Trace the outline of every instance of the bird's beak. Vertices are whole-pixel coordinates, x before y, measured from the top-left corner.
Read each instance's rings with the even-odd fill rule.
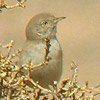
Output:
[[[59,17],[55,19],[54,22],[55,24],[60,21],[64,19],[66,19],[66,17]]]

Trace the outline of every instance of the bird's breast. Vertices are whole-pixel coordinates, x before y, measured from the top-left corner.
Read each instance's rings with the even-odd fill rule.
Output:
[[[27,41],[24,46],[23,50],[20,57],[21,58],[20,61],[21,59],[21,64],[25,64],[26,63],[30,60],[32,60],[32,63],[36,65],[37,64],[39,64],[43,62],[45,58],[46,52],[46,46],[45,42],[34,43],[33,41]],[[51,58],[51,61],[59,59],[57,60],[60,60],[62,59],[62,51],[60,46],[57,40],[51,40],[50,43],[51,47],[50,45],[48,56],[52,57]]]

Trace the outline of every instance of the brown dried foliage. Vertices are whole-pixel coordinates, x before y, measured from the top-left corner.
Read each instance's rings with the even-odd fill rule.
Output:
[[[78,85],[77,79],[77,75],[78,69],[77,64],[73,61],[71,65],[71,69],[73,73],[71,78],[67,78],[63,80],[62,81],[58,87],[58,84],[55,80],[53,86],[49,86],[49,89],[46,89],[39,85],[39,83],[35,82],[30,77],[30,72],[31,68],[34,68],[43,66],[44,64],[48,64],[51,57],[49,57],[50,40],[49,39],[45,39],[46,47],[44,48],[46,52],[45,51],[44,60],[40,65],[34,65],[34,67],[31,63],[31,59],[28,64],[23,65],[19,67],[19,66],[15,61],[14,63],[13,59],[18,56],[21,51],[21,49],[20,49],[16,52],[12,54],[11,51],[12,47],[14,42],[12,40],[9,44],[5,45],[0,45],[1,48],[7,48],[8,52],[8,53],[4,55],[1,50],[0,53],[0,100],[47,100],[45,99],[54,100],[66,100],[70,98],[72,100],[95,100],[95,97],[98,95],[100,95],[100,89],[99,91],[100,84],[99,84],[95,87],[89,87],[88,83],[87,81],[83,87],[82,87]],[[33,83],[34,86],[31,90],[25,83],[25,81],[29,81]],[[26,70],[29,73],[26,75],[22,75],[21,72],[22,69]],[[95,90],[95,94],[94,92]]]

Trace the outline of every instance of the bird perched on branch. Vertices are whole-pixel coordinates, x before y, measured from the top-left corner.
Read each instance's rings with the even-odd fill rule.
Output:
[[[42,13],[32,17],[32,18],[29,22],[26,28],[26,41],[24,45],[23,50],[20,55],[20,65],[26,64],[30,59],[33,66],[36,66],[37,64],[37,67],[35,67],[31,68],[31,72],[30,76],[34,81],[38,81],[40,85],[46,88],[54,82],[52,81],[59,81],[60,78],[62,73],[62,56],[63,56],[61,47],[58,41],[56,36],[57,32],[57,23],[63,19],[65,19],[65,17],[56,17],[49,13]],[[27,82],[28,85],[32,87],[32,84],[29,82]],[[41,66],[38,66],[39,64]]]

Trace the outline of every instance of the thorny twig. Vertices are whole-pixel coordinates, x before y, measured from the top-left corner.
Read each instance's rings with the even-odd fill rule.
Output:
[[[50,50],[50,45],[51,47],[50,41],[51,40],[47,38],[43,40],[46,42],[45,54],[45,58],[44,61],[47,62],[52,58],[49,56]]]
[[[24,2],[26,2],[26,0],[17,0],[17,3],[14,5],[8,6],[5,2],[5,0],[1,0],[0,3],[0,11],[2,11],[2,9],[7,8],[5,9],[10,9],[18,7],[25,7]]]

